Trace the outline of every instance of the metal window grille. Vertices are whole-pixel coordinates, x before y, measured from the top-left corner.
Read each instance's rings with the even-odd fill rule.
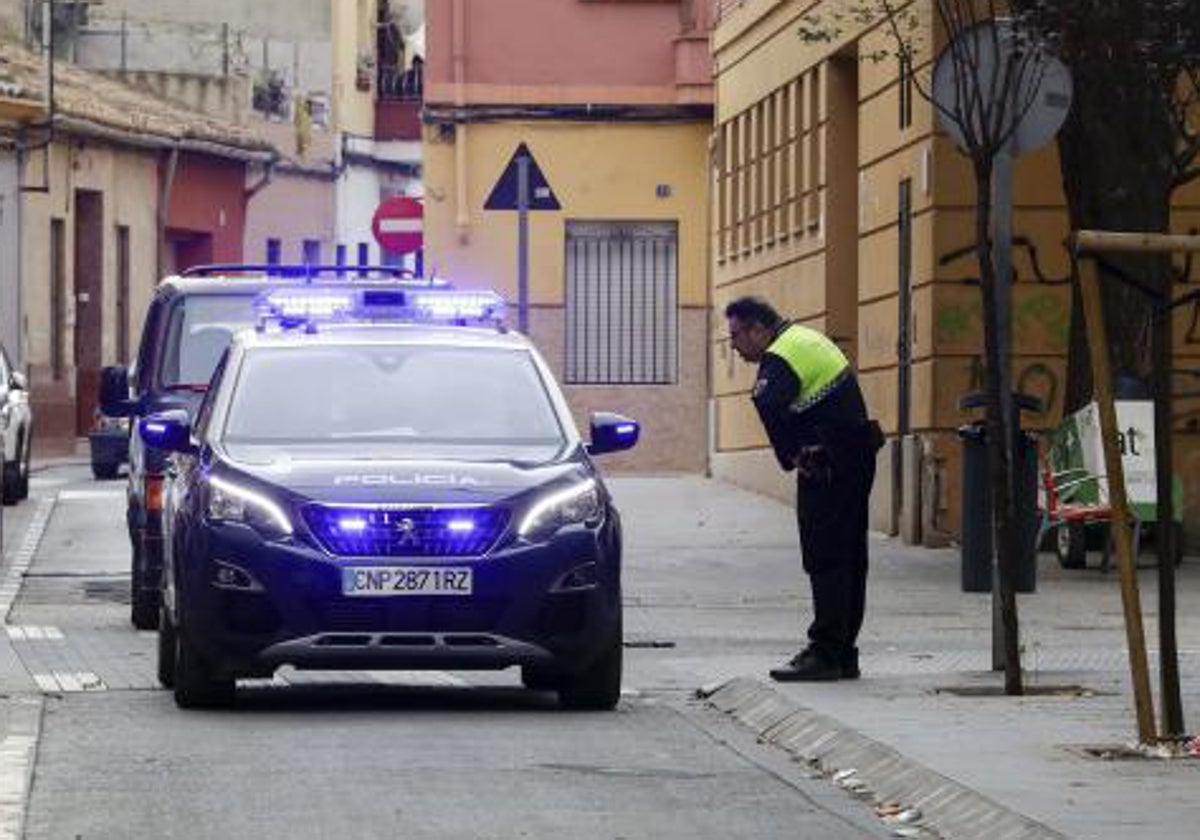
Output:
[[[568,222],[566,241],[566,382],[572,384],[669,384],[678,381],[678,356],[677,225],[673,223],[642,223]]]

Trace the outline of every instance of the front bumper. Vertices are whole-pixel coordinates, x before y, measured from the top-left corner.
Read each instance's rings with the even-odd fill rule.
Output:
[[[398,668],[499,669],[514,665],[537,665],[565,672],[581,671],[610,646],[620,626],[619,552],[606,528],[595,531],[580,527],[565,529],[546,544],[509,548],[481,558],[335,558],[299,540],[267,543],[249,526],[222,524],[197,528],[177,566],[172,595],[178,622],[192,643],[224,672],[237,676],[267,675],[282,664],[315,669]],[[342,567],[375,565],[470,566],[473,570],[473,595],[343,596]],[[244,573],[233,588],[216,582],[220,567]]]

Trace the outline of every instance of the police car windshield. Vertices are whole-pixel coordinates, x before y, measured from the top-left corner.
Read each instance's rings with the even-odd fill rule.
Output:
[[[253,326],[255,321],[254,296],[247,294],[235,295],[193,295],[180,299],[173,309],[170,318],[160,377],[160,385],[166,389],[206,386],[221,356],[235,332]]]
[[[427,457],[461,457],[465,451],[503,448],[560,447],[564,436],[548,393],[530,354],[523,350],[412,345],[343,345],[299,348],[259,348],[247,352],[233,392],[222,440],[230,445],[334,445],[338,448],[357,449],[366,444]]]

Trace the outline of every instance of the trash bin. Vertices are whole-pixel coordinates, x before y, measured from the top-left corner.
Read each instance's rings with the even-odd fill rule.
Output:
[[[991,476],[987,447],[987,434],[981,422],[960,427],[958,433],[963,443],[961,555],[962,588],[964,592],[991,592],[992,584],[993,531]],[[1037,498],[1037,452],[1035,439],[1027,432],[1020,432],[1018,436],[1014,482],[1015,486],[1019,552],[1016,591],[1022,593],[1033,593],[1036,588],[1036,547],[1038,529]]]

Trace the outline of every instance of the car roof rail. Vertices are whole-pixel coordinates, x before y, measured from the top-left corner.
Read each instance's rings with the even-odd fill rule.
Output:
[[[446,282],[436,277],[425,278],[416,275],[412,270],[398,266],[372,265],[267,264],[222,263],[194,266],[186,269],[179,274],[183,277],[209,277],[221,275],[264,275],[270,277],[314,279],[321,276],[353,276],[358,278],[381,277],[412,281],[424,286],[442,286]]]

